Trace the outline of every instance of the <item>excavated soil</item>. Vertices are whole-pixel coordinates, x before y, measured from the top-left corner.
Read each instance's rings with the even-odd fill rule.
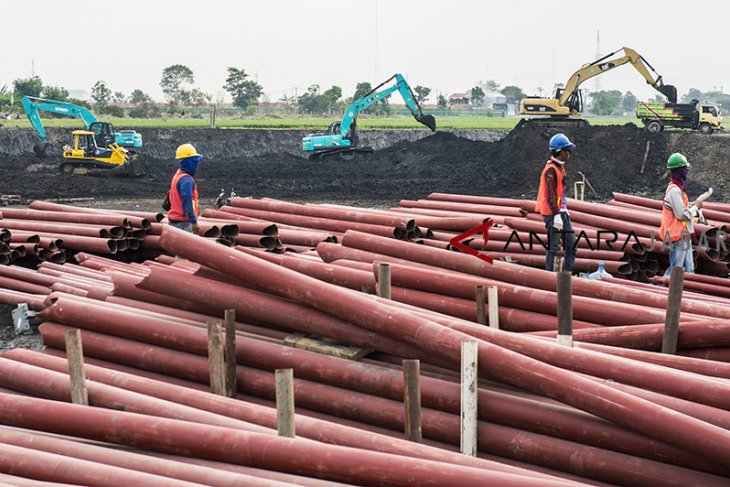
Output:
[[[500,140],[489,142],[464,138],[455,133],[441,132],[416,140],[401,140],[368,156],[361,156],[350,161],[310,161],[295,153],[266,153],[264,149],[250,152],[255,155],[228,156],[229,150],[219,150],[219,142],[203,139],[198,142],[203,153],[214,154],[202,161],[197,178],[202,198],[214,198],[221,188],[233,188],[240,195],[293,199],[299,201],[348,201],[366,204],[394,204],[400,199],[418,198],[435,191],[513,197],[531,197],[535,195],[538,177],[547,155],[546,147],[549,137],[557,131],[524,123]],[[714,186],[716,199],[730,201],[730,179],[726,167],[725,156],[730,148],[730,137],[716,134],[709,136],[688,132],[672,132],[649,134],[633,125],[577,128],[564,131],[579,146],[568,166],[569,176],[574,180],[585,174],[597,194],[587,191],[586,197],[605,200],[615,191],[656,197],[662,194],[666,184],[662,179],[666,157],[673,151],[683,151],[693,164],[688,188],[691,196]],[[0,165],[5,183],[2,194],[20,194],[23,199],[90,197],[107,200],[163,197],[176,162],[144,155],[139,161],[146,174],[140,178],[59,174],[55,159],[41,160],[32,155],[0,156]]]

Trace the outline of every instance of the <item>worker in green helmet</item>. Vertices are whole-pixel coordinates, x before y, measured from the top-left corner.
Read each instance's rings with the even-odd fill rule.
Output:
[[[670,155],[667,161],[667,167],[671,174],[671,179],[666,190],[663,204],[660,235],[665,244],[669,245],[669,254],[670,266],[666,271],[665,276],[669,276],[672,266],[679,266],[684,268],[685,272],[694,273],[694,265],[692,249],[692,237],[694,233],[693,222],[693,210],[689,203],[688,196],[685,189],[688,172],[691,167],[685,156],[679,153],[675,153]],[[702,208],[702,200],[699,199],[692,204],[698,210]]]

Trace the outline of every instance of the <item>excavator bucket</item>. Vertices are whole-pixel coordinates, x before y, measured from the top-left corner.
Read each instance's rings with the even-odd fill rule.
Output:
[[[37,157],[42,159],[46,157],[46,154],[50,146],[50,144],[46,142],[47,143],[39,143],[34,145],[33,150]]]
[[[656,89],[666,96],[670,103],[677,103],[677,88],[673,85],[664,85],[656,87]]]
[[[436,132],[436,124],[435,117],[432,115],[428,114],[426,115],[421,115],[417,117],[416,118],[418,122],[428,127],[432,132]]]

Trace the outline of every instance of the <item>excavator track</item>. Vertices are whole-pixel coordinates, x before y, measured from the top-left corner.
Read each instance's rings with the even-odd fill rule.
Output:
[[[319,161],[338,159],[344,161],[349,161],[359,155],[364,155],[371,154],[375,150],[369,147],[356,148],[350,147],[345,147],[328,150],[318,151],[313,153],[308,156],[308,160]]]
[[[578,118],[558,117],[552,117],[540,118],[537,117],[533,118],[522,118],[514,128],[519,128],[525,125],[527,125],[548,128],[561,128],[559,129],[585,127],[591,124],[589,124],[588,120]]]

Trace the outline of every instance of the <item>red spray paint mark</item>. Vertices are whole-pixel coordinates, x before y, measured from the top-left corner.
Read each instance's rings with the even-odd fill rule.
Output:
[[[493,264],[493,260],[486,254],[482,253],[488,241],[488,230],[493,224],[493,220],[488,220],[488,221],[452,238],[450,242],[451,245],[459,250],[469,254],[475,256],[489,264]],[[483,234],[484,246],[482,247],[482,251],[477,251],[461,242],[471,236],[479,233]]]

